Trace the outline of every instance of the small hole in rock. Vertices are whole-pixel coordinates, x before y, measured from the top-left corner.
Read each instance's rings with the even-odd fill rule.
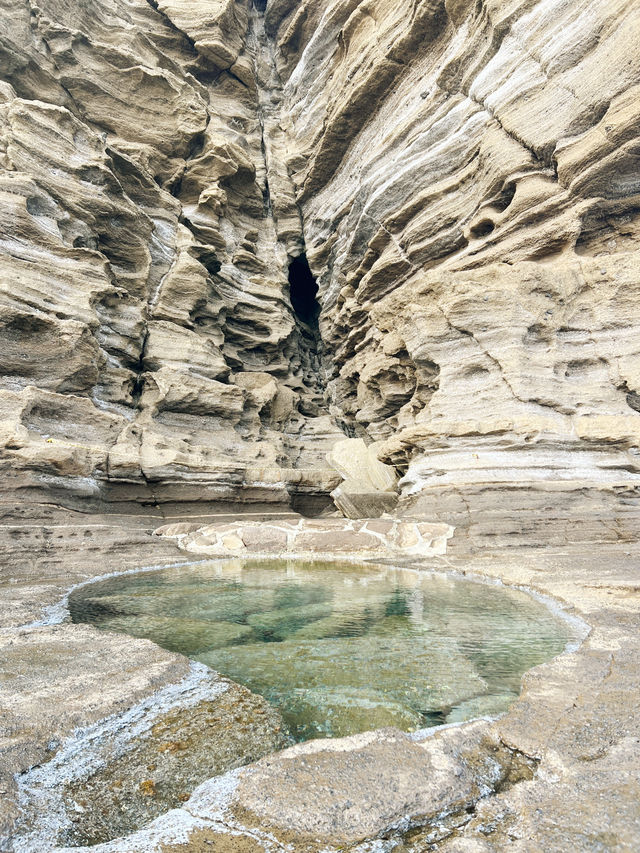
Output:
[[[288,279],[290,286],[290,299],[295,314],[302,322],[310,326],[317,326],[320,306],[316,299],[318,288],[316,281],[311,272],[305,254],[291,260],[289,267]]]
[[[487,219],[482,221],[478,223],[470,229],[471,235],[475,238],[479,238],[484,237],[490,235],[494,231],[495,227],[494,223]]]
[[[496,200],[493,205],[498,211],[503,212],[509,207],[515,196],[516,190],[516,182],[507,183]]]
[[[44,199],[35,196],[26,198],[26,206],[28,213],[34,216],[50,216],[51,214],[50,208],[47,204]]]
[[[632,391],[626,395],[626,401],[629,407],[633,410],[640,413],[640,394]]]

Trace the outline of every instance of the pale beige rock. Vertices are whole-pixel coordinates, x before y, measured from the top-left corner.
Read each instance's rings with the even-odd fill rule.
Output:
[[[247,24],[247,2],[235,2],[235,0],[215,0],[207,2],[200,0],[192,0],[188,2],[172,0],[160,0],[158,6],[178,28],[187,33],[193,40],[198,51],[211,60],[219,67],[225,69],[235,64],[243,47]]]
[[[346,479],[330,494],[336,506],[345,517],[355,519],[377,517],[394,509],[397,502],[396,488],[397,478],[393,468],[380,462],[372,448],[368,447],[362,439],[346,439],[337,443],[327,455],[327,462]]]
[[[509,502],[499,475],[535,493],[538,477],[564,482],[572,469],[595,490],[594,499],[628,512],[616,495],[638,481],[635,461],[638,383],[636,336],[629,322],[637,296],[632,270],[637,264],[637,170],[630,160],[638,114],[639,61],[624,59],[637,41],[639,20],[632,3],[580,2],[567,7],[541,1],[516,8],[513,4],[449,2],[440,16],[429,2],[409,21],[400,8],[381,0],[363,11],[331,2],[325,10],[276,3],[267,15],[269,31],[277,32],[291,143],[290,165],[300,194],[311,265],[319,273],[320,295],[326,304],[320,325],[334,364],[328,394],[353,431],[365,427],[382,460],[410,468],[403,493],[409,498],[423,491],[422,512],[432,515],[444,490],[475,487],[468,507],[483,511],[475,495],[486,489],[499,504]],[[490,453],[504,447],[505,457],[488,479],[472,454]],[[443,484],[462,435],[469,454]],[[425,454],[433,464],[428,478],[420,478]],[[406,64],[392,64],[401,50],[411,57]],[[582,453],[601,452],[598,462]]]
[[[354,479],[346,480],[331,492],[331,496],[338,510],[347,518],[353,519],[374,518],[394,510],[398,502],[398,497],[396,493],[385,491],[372,491],[369,487]]]
[[[627,550],[638,536],[640,383],[637,154],[640,14],[635,0],[483,0],[418,0],[414,3],[270,0],[263,14],[260,2],[103,0],[80,2],[0,0],[0,431],[7,564],[19,582],[5,585],[3,624],[18,624],[61,593],[69,564],[61,544],[75,530],[90,559],[118,566],[127,542],[143,547],[127,525],[110,550],[90,550],[102,527],[48,527],[57,506],[153,512],[153,528],[171,519],[173,501],[195,514],[204,502],[254,502],[321,512],[338,482],[323,457],[344,434],[360,438],[402,475],[400,515],[412,524],[425,519],[457,525],[457,540],[472,548],[525,546],[507,571],[492,551],[477,570],[540,587],[592,613],[602,630],[575,665],[560,664],[555,682],[541,681],[499,731],[504,741],[544,757],[536,779],[486,798],[455,839],[434,842],[448,849],[502,850],[513,844],[541,849],[637,849],[635,598]],[[319,287],[318,330],[292,312],[287,263],[305,250]],[[264,375],[269,399],[262,403],[237,376]],[[435,551],[445,547],[445,535],[420,531]],[[367,827],[389,826],[363,807]],[[400,795],[391,822],[410,811]],[[433,842],[416,836],[416,851]],[[197,547],[214,547],[203,534]]]
[[[233,551],[239,551],[245,547],[243,540],[238,536],[234,534],[230,534],[222,537],[222,543],[224,547],[228,550]]]
[[[244,545],[249,550],[261,552],[271,552],[280,553],[287,550],[288,538],[286,531],[271,527],[267,529],[257,526],[242,527],[240,535]]]
[[[266,85],[269,68],[256,60],[258,15],[245,3],[145,3],[102,0],[73,12],[49,0],[33,14],[9,0],[0,6],[4,37],[0,120],[0,221],[5,223],[0,249],[3,285],[0,289],[0,374],[5,390],[17,393],[28,385],[61,395],[59,409],[66,412],[65,395],[81,395],[92,402],[96,424],[107,411],[124,418],[121,435],[92,456],[69,463],[40,461],[53,454],[11,417],[2,423],[13,487],[50,492],[50,467],[62,478],[57,493],[71,503],[83,498],[90,480],[93,499],[192,500],[201,492],[225,500],[244,490],[253,499],[283,502],[298,491],[312,500],[326,493],[327,468],[321,453],[307,450],[306,421],[320,417],[316,359],[295,318],[288,299],[287,254],[267,205],[267,172],[273,172],[272,200],[298,251],[303,239],[294,194],[281,156],[285,141],[274,117],[268,117],[269,168],[265,163],[256,76]],[[265,406],[252,400],[231,379],[244,371],[265,376],[277,389]],[[342,434],[328,417],[310,429],[332,443]],[[268,483],[248,472],[261,467],[281,468],[279,476]],[[296,468],[309,470],[301,483]]]
[[[249,525],[241,523],[215,523],[202,526],[180,523],[162,526],[154,531],[155,535],[177,540],[180,548],[190,553],[213,556],[225,555],[229,551],[247,554],[293,554],[320,553],[330,556],[336,553],[356,554],[362,551],[383,558],[398,556],[432,557],[446,554],[448,542],[454,534],[454,528],[448,525],[395,521],[384,522],[366,521],[351,521],[344,518],[325,518],[317,520],[302,519],[295,525],[270,520]]]
[[[345,439],[335,444],[327,456],[328,463],[337,470],[346,481],[355,481],[371,491],[391,491],[395,489],[397,480],[394,469],[381,463],[378,459],[374,451],[368,448],[363,439]]]

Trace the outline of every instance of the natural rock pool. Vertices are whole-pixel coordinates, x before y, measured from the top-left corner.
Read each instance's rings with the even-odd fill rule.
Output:
[[[522,673],[562,652],[573,636],[570,624],[539,600],[521,591],[405,569],[348,563],[247,560],[203,563],[115,577],[77,589],[68,601],[73,621],[90,623],[101,629],[143,637],[202,662],[260,694],[279,709],[295,740],[343,736],[391,725],[406,731],[505,711],[518,694]]]

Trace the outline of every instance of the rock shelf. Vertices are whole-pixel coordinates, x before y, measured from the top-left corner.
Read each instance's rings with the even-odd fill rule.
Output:
[[[257,552],[276,555],[294,555],[341,554],[346,556],[395,557],[419,556],[428,557],[446,554],[447,540],[453,536],[455,530],[449,525],[389,518],[380,518],[357,521],[336,518],[323,520],[318,519],[247,524],[228,523],[200,526],[190,523],[167,524],[155,530],[155,535],[175,539],[182,550],[201,556],[240,556]]]
[[[640,720],[635,699],[640,682],[639,650],[640,598],[635,570],[640,553],[635,545],[605,547],[594,553],[604,563],[603,577],[593,583],[593,548],[587,556],[579,546],[542,554],[530,549],[495,549],[492,553],[472,554],[453,538],[447,555],[403,560],[409,566],[464,573],[533,589],[562,601],[569,612],[587,619],[592,631],[580,647],[525,675],[522,695],[506,717],[410,736],[387,730],[343,740],[307,743],[203,783],[185,803],[132,836],[92,847],[93,852],[206,850],[210,842],[255,851],[357,848],[368,839],[383,837],[417,853],[430,844],[440,851],[500,851],[515,843],[518,849],[587,850],[604,836],[611,850],[632,850],[638,835],[637,797]],[[26,850],[10,828],[18,815],[17,784],[30,766],[52,760],[77,729],[124,712],[138,701],[151,701],[168,685],[179,685],[188,673],[188,662],[147,642],[64,623],[54,627],[8,628],[2,632],[4,670],[1,695],[3,714],[2,764],[11,771],[3,777],[3,822],[5,843]],[[42,616],[48,594],[30,577],[23,578],[33,617]],[[175,560],[182,554],[173,542],[149,533],[142,537],[169,562],[166,549],[173,547]],[[106,568],[118,569],[115,558],[109,566],[109,541],[105,538],[101,557],[84,576],[101,576]],[[66,534],[69,569],[82,557]],[[28,651],[42,668],[18,662]],[[66,569],[58,568],[62,588]],[[74,705],[72,684],[80,691]]]

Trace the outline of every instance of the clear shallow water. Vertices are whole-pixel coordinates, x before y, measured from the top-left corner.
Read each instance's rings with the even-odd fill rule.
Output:
[[[295,740],[341,736],[391,725],[407,731],[504,711],[518,695],[522,673],[560,653],[573,637],[571,626],[536,599],[520,591],[383,566],[314,562],[245,560],[206,563],[117,577],[77,589],[69,599],[72,620],[151,639],[169,650],[180,652],[208,665],[262,695],[279,708]]]

